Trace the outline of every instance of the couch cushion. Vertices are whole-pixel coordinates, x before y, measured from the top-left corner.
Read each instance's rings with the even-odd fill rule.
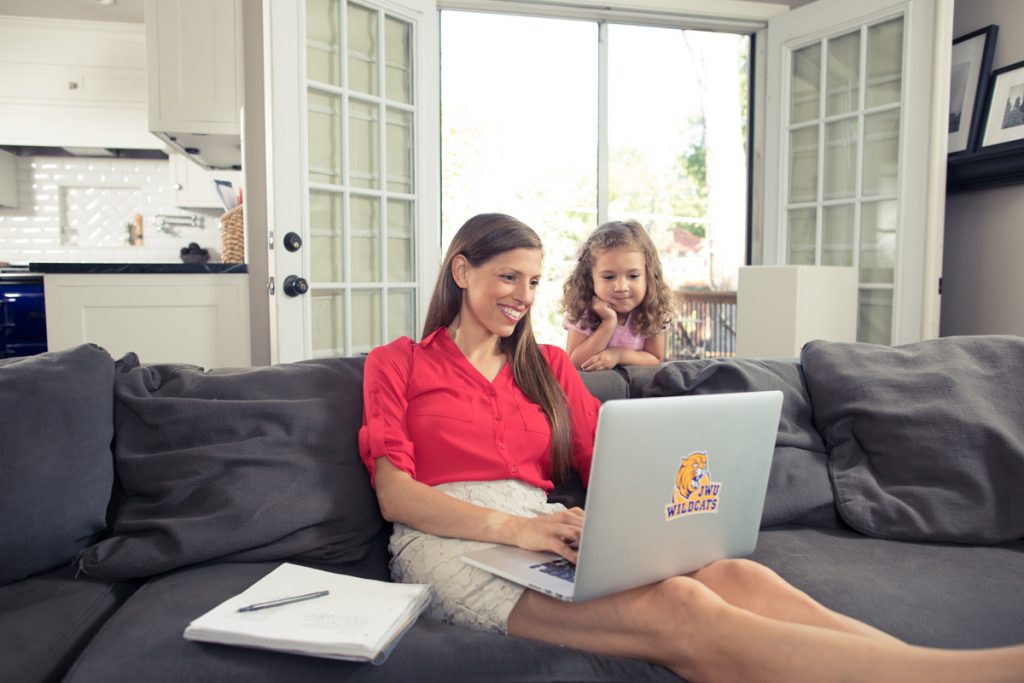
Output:
[[[85,651],[66,678],[64,683],[138,683],[177,683],[181,681],[211,681],[249,683],[292,681],[343,683],[347,681],[374,682],[415,681],[419,682],[482,681],[495,682],[680,681],[666,670],[649,664],[612,657],[605,657],[532,641],[449,626],[421,617],[399,643],[382,666],[212,644],[188,642],[181,635],[189,622],[227,598],[238,593],[273,569],[277,563],[223,564],[190,567],[151,580],[124,605]]]
[[[343,563],[361,557],[383,522],[366,472],[359,459],[356,439],[362,416],[362,358],[334,358],[268,367],[209,371],[182,365],[158,365],[130,368],[116,378],[116,464],[124,498],[116,513],[111,536],[88,548],[82,556],[81,567],[91,575],[108,578],[149,576],[203,561],[261,561],[293,558]]]
[[[761,524],[765,526],[793,522],[813,526],[834,527],[839,525],[827,472],[825,445],[813,425],[811,408],[800,367],[796,359],[758,360],[739,359],[699,359],[668,363],[654,377],[643,392],[646,397],[776,390],[783,391],[784,399]]]
[[[1024,338],[1008,336],[948,337],[897,347],[850,343],[812,342],[803,347],[802,361],[817,424],[829,448],[829,468],[840,513],[849,525],[864,533],[882,538],[980,543],[994,543],[1024,537],[1024,496],[1020,495],[1024,474]]]
[[[612,370],[600,370],[602,371],[581,372],[579,373],[588,391],[602,402],[608,400],[629,398],[627,383],[620,374]]]
[[[987,547],[893,541],[870,538],[851,530],[784,527],[761,530],[753,559],[762,562],[826,606],[870,624],[912,644],[948,648],[980,648],[1024,643],[1024,597],[1020,577],[1024,575],[1024,542]]]
[[[635,398],[643,396],[644,390],[657,374],[668,363],[663,363],[658,365],[650,366],[623,365],[617,366],[614,370],[622,375],[628,386],[629,396]]]
[[[0,659],[0,681],[18,681],[23,683],[58,681],[88,642],[120,604],[138,587],[133,582],[107,582],[86,577],[75,578],[75,568],[68,565],[52,571],[34,576],[0,588],[0,639],[3,655]]]
[[[0,585],[68,563],[106,526],[105,517],[113,480],[111,445],[113,433],[113,361],[106,351],[95,345],[83,345],[72,349],[0,361],[0,433],[3,443],[0,452],[0,559]]]

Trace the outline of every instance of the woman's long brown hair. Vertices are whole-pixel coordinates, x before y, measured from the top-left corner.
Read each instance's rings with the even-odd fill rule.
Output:
[[[456,255],[462,254],[473,268],[479,267],[499,254],[516,249],[542,249],[542,242],[534,230],[511,216],[500,214],[480,214],[469,219],[454,236],[442,264],[428,310],[422,336],[426,337],[442,326],[446,327],[459,315],[464,291],[456,284],[452,274],[452,261]],[[542,408],[551,427],[551,460],[552,480],[556,483],[563,481],[569,472],[572,445],[569,413],[564,394],[534,339],[530,314],[528,309],[510,336],[499,339],[499,348],[507,355],[516,383],[525,396]]]

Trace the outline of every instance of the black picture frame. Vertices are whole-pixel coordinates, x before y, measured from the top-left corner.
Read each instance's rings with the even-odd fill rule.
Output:
[[[948,151],[950,155],[973,152],[977,147],[986,110],[987,93],[998,31],[998,25],[989,25],[953,40],[949,117],[949,144]]]
[[[981,133],[978,151],[1015,150],[1024,151],[1024,60],[992,71],[988,90],[985,123]]]

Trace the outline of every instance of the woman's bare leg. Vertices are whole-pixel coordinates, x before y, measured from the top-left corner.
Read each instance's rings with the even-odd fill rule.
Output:
[[[755,562],[740,559],[718,561],[689,575],[706,586],[730,604],[763,616],[784,621],[827,628],[847,633],[893,641],[899,641],[895,637],[869,625],[829,609],[787,582],[770,568]]]
[[[694,683],[780,681],[826,683],[830,681],[868,681],[872,683],[920,681],[939,683],[1019,681],[1024,667],[1024,647],[971,651],[947,651],[923,648],[765,617],[727,603],[710,589],[689,577],[681,577],[585,603],[577,604],[564,603],[532,591],[525,592],[508,619],[509,634],[600,653],[629,657],[664,665]]]

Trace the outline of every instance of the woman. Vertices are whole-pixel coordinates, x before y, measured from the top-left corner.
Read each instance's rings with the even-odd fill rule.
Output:
[[[584,511],[546,503],[546,494],[573,466],[587,482],[598,403],[587,391],[564,351],[534,342],[529,313],[541,275],[541,241],[532,229],[507,215],[489,214],[472,217],[454,237],[441,268],[420,343],[404,337],[369,353],[364,376],[364,424],[360,432],[360,453],[370,473],[384,517],[395,523],[391,541],[392,573],[397,581],[431,583],[435,596],[428,613],[451,623],[662,664],[690,681],[855,680],[1016,681],[1024,667],[1024,647],[958,652],[911,647],[869,626],[826,609],[763,566],[744,560],[721,560],[691,574],[584,603],[566,603],[520,587],[462,562],[459,557],[470,549],[496,543],[554,552],[574,562]]]

